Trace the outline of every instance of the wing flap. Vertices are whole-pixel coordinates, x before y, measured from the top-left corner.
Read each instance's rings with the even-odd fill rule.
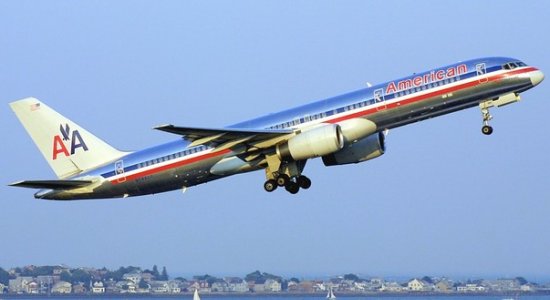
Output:
[[[84,180],[24,180],[26,181],[21,181],[10,184],[10,186],[19,187],[45,189],[68,189],[80,187],[85,186],[92,183],[92,181]]]

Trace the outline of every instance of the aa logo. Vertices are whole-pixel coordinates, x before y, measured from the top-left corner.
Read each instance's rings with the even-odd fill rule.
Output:
[[[56,135],[53,139],[53,160],[57,159],[58,155],[62,154],[66,157],[73,155],[78,148],[82,148],[84,151],[88,151],[88,148],[81,136],[78,130],[71,131],[69,125],[66,123],[64,127],[61,123],[60,126],[60,131],[61,135]],[[70,141],[70,153],[67,147]]]

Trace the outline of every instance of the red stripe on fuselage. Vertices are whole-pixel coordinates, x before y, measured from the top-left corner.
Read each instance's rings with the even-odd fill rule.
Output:
[[[421,95],[393,103],[387,104],[385,109],[381,109],[378,107],[372,108],[362,111],[339,117],[329,120],[325,121],[325,123],[337,123],[345,120],[359,117],[363,117],[377,112],[386,111],[391,109],[397,107],[422,101],[426,99],[445,94],[487,83],[487,82],[498,81],[506,77],[538,70],[537,68],[531,67],[525,68],[527,69],[516,70],[509,72],[488,77],[487,80],[482,83],[480,82],[478,76],[476,80],[451,87],[445,88],[441,90],[431,92]]]
[[[380,110],[376,107],[325,121],[324,123],[337,123],[349,119],[366,116],[381,111],[387,111],[393,108],[422,101],[426,99],[441,95],[476,86],[487,82],[498,81],[506,77],[538,70],[537,68],[531,67],[518,70],[514,70],[509,72],[491,76],[487,78],[487,81],[481,83],[478,78],[469,82],[435,91],[393,103],[387,104],[385,110]],[[190,164],[211,158],[224,155],[232,151],[228,149],[210,153],[194,157],[189,159],[176,162],[130,175],[126,176],[126,180],[134,180],[146,176]],[[121,183],[116,179],[109,181],[113,184]]]
[[[126,176],[126,180],[134,180],[139,178],[175,168],[190,164],[211,158],[224,155],[232,151],[229,149],[225,149],[220,151],[219,151],[197,156],[195,157],[165,165],[154,168],[137,173]],[[124,182],[118,182],[118,179],[110,180],[111,184],[119,184]]]

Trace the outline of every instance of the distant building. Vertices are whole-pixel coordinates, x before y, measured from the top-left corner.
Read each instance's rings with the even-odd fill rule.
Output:
[[[313,281],[301,281],[299,284],[299,289],[300,291],[305,293],[309,293],[314,291],[314,286],[317,286],[317,283]]]
[[[151,290],[150,288],[151,293],[160,294],[168,294],[170,290],[169,287],[168,282],[166,281],[152,281],[151,283],[150,281]]]
[[[40,275],[42,276],[37,276],[36,279],[37,283],[42,286],[46,286],[46,287],[50,288],[55,284],[60,281],[60,276],[56,275]]]
[[[253,286],[252,290],[255,292],[261,292],[259,293],[265,292],[265,288],[264,284],[256,283],[254,283]]]
[[[170,281],[168,281],[168,283],[169,293],[174,294],[176,294],[181,293],[181,289],[180,285],[181,283],[180,281],[172,280]]]
[[[141,281],[142,277],[141,273],[128,273],[123,275],[123,280],[131,281],[135,284],[137,285]]]
[[[408,288],[403,286],[400,284],[396,282],[384,282],[380,288],[379,290],[382,292],[396,293],[403,292],[408,290]]]
[[[435,284],[435,290],[439,292],[445,293],[449,293],[455,291],[454,284],[453,282],[449,280],[444,279],[439,281]]]
[[[83,294],[87,292],[87,290],[83,283],[77,283],[72,286],[72,293],[75,294]]]
[[[12,293],[17,294],[28,293],[28,289],[27,288],[29,283],[33,281],[33,277],[24,276],[20,276],[12,280],[11,278],[9,281],[9,292]]]
[[[2,294],[8,292],[8,287],[4,285],[1,283],[0,284],[0,294]]]
[[[272,279],[268,279],[264,284],[264,291],[267,292],[281,292],[282,288],[282,287],[281,283],[276,280]]]
[[[521,285],[520,290],[523,292],[532,292],[536,291],[537,287],[534,285],[530,283],[525,283],[527,284]]]
[[[57,283],[52,287],[51,292],[55,294],[70,294],[72,291],[72,287],[71,283],[65,281],[61,281]]]
[[[137,284],[135,283],[131,280],[124,280],[116,283],[116,287],[119,289],[120,293],[136,293],[138,288]]]
[[[457,292],[465,293],[466,292],[475,292],[477,293],[486,291],[486,288],[483,286],[479,284],[471,283],[463,285],[461,285],[456,287]]]
[[[97,282],[95,282],[92,287],[92,293],[97,294],[101,294],[105,293],[106,290],[104,286],[103,282],[99,281]]]
[[[491,291],[519,291],[521,286],[518,280],[514,279],[499,279],[495,280],[483,280],[481,284]]]
[[[236,277],[228,277],[224,279],[228,284],[229,291],[234,292],[242,293],[249,292],[248,284],[242,278]]]
[[[414,278],[407,283],[407,287],[410,291],[414,291],[416,292],[420,291],[424,292],[433,290],[433,288],[432,284],[420,279]]]
[[[212,283],[211,287],[211,291],[214,292],[227,292],[229,291],[229,287],[228,283],[222,280],[218,280],[218,281]]]
[[[190,284],[187,289],[189,290],[187,291],[193,292],[196,290],[197,290],[201,293],[210,293],[211,291],[210,286],[206,280],[200,280],[196,281],[191,281]]]
[[[40,286],[36,281],[32,280],[34,281],[29,282],[26,287],[28,295],[29,294],[39,294],[40,288]]]

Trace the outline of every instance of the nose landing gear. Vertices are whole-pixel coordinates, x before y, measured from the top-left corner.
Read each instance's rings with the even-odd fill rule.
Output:
[[[481,110],[483,121],[483,125],[481,130],[483,134],[487,135],[491,135],[493,132],[493,128],[489,125],[489,121],[493,118],[490,113],[488,108],[492,106],[488,102],[480,102],[479,106]]]

